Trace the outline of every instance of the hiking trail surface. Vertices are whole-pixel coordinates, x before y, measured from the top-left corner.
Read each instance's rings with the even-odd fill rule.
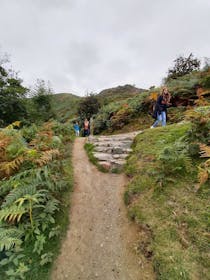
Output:
[[[155,279],[151,263],[142,256],[136,254],[134,249],[138,244],[138,237],[139,233],[134,223],[129,221],[127,217],[127,211],[123,201],[124,188],[127,182],[127,177],[123,174],[118,174],[102,173],[89,161],[84,148],[85,138],[77,138],[75,141],[73,151],[74,177],[75,183],[70,212],[70,225],[66,237],[63,242],[60,254],[55,262],[53,271],[51,277],[52,280],[61,280],[65,279],[72,280],[93,280],[97,279],[102,280],[138,280]]]

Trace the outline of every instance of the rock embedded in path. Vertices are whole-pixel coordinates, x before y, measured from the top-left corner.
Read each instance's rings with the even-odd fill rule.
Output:
[[[93,153],[94,157],[98,159],[99,161],[103,161],[110,162],[112,159],[112,155],[111,154],[103,153],[95,152],[97,153]]]
[[[112,149],[112,153],[115,154],[123,154],[124,153],[124,149],[122,147],[118,146],[119,147],[115,147]]]
[[[99,161],[99,164],[104,168],[107,170],[110,170],[111,168],[112,167],[110,162],[103,161]]]

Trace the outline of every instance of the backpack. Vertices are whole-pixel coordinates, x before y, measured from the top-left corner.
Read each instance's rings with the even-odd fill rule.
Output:
[[[152,118],[157,119],[157,114],[159,107],[157,103],[157,100],[153,105],[153,109],[151,114]]]

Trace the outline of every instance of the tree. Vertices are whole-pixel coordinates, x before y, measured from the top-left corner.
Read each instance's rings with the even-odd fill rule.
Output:
[[[46,121],[55,115],[54,114],[52,108],[52,94],[53,92],[48,83],[48,85],[47,86],[44,80],[42,80],[38,79],[33,90],[31,92],[32,99],[31,100],[32,102],[30,110],[30,113],[32,121],[37,121],[41,120],[42,121]]]
[[[210,68],[210,58],[208,57],[204,57],[204,65],[202,70],[204,71],[208,71]]]
[[[169,68],[168,73],[166,80],[173,79],[183,76],[192,72],[192,71],[199,70],[201,62],[196,57],[195,59],[192,53],[187,57],[179,56],[178,58],[174,60],[174,64],[175,63],[173,68]]]
[[[96,114],[98,111],[100,107],[100,104],[97,98],[97,97],[92,94],[90,94],[81,101],[78,108],[78,113],[81,119],[86,119],[84,118],[90,119],[92,115]]]
[[[22,81],[14,71],[10,70],[7,69],[4,65],[5,61],[1,60],[0,63],[0,126],[5,126],[17,120],[21,120],[27,116],[27,113],[25,104],[24,99],[28,90],[27,88],[22,85]]]

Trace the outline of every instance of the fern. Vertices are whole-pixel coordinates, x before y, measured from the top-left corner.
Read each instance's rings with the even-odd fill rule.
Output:
[[[8,179],[9,180],[2,180],[0,183],[0,195],[3,195],[12,190],[20,186],[31,182],[32,181],[43,182],[47,177],[49,180],[49,172],[47,166],[43,166],[45,167],[39,168],[26,170],[17,174],[16,174]]]
[[[13,141],[7,146],[6,151],[8,158],[9,159],[14,159],[25,153],[25,152],[27,148],[26,143],[21,136],[20,134],[19,137],[14,137],[16,138],[11,140]]]
[[[53,198],[50,198],[52,199],[48,200],[45,206],[44,212],[50,214],[54,214],[59,208],[58,209],[59,201],[57,199]]]
[[[174,143],[163,148],[160,152],[158,156],[158,159],[162,162],[161,167],[164,173],[167,174],[176,172],[180,172],[184,171],[189,172],[191,171],[192,164],[192,160],[188,154],[188,144],[183,140],[185,139],[181,138]]]
[[[42,205],[45,201],[46,194],[46,190],[39,190],[32,194],[26,194],[22,197],[21,197],[14,202],[17,203],[21,206],[26,203],[28,203],[27,208],[28,208],[30,220],[31,226],[33,229],[33,213],[32,215],[33,208],[41,207],[44,205]]]
[[[4,137],[2,135],[1,133],[0,138],[0,158],[1,161],[5,161],[6,159],[6,148],[10,142],[12,140],[8,137],[4,136]],[[2,136],[3,138],[3,140],[2,138],[1,140]]]
[[[42,266],[48,263],[51,263],[53,260],[53,255],[50,251],[49,253],[44,253],[46,254],[41,255],[41,259],[40,264]]]
[[[197,189],[198,189],[204,184],[205,184],[210,177],[210,159],[209,159],[202,163],[198,166],[198,178],[199,184],[197,185]],[[210,158],[210,151],[210,147],[204,144],[200,144],[200,157],[203,158]]]
[[[197,187],[198,190],[202,185],[206,183],[210,177],[210,159],[208,159],[208,160],[198,166],[198,179],[199,183]]]
[[[41,227],[43,232],[48,228],[50,224],[54,224],[55,223],[55,219],[53,217],[54,213],[59,210],[58,204],[59,206],[59,201],[53,198],[50,198],[47,202],[42,212],[35,218],[35,222],[39,224]]]
[[[15,222],[16,219],[18,223],[19,222],[23,214],[27,213],[27,209],[25,207],[17,205],[12,205],[12,206],[5,208],[1,210],[0,211],[0,221],[4,221],[2,220],[9,222]]]
[[[206,158],[210,158],[210,146],[208,146],[204,144],[200,144],[199,147],[200,145],[200,157]]]
[[[28,266],[27,266],[22,262],[21,261],[18,265],[18,267],[14,268],[10,268],[5,272],[8,277],[8,279],[13,280],[20,279],[25,280],[23,279],[27,279],[25,274],[30,270]]]
[[[32,195],[36,194],[37,191],[35,186],[33,185],[26,185],[17,188],[13,190],[6,196],[5,201],[2,205],[2,208],[12,205],[14,202],[28,194],[28,195]]]
[[[44,151],[39,159],[35,159],[34,162],[38,164],[40,166],[41,166],[45,165],[51,161],[56,157],[60,155],[60,153],[58,149],[53,149],[45,151]]]
[[[34,246],[33,252],[39,253],[37,254],[40,255],[43,250],[44,246],[44,245],[46,242],[46,238],[42,233],[40,236],[39,234],[36,238],[36,240]]]
[[[22,242],[21,238],[23,235],[23,231],[19,230],[15,228],[11,228],[7,229],[3,228],[0,228],[0,251],[7,250],[9,250],[15,246],[19,246]]]
[[[54,237],[59,236],[61,231],[61,227],[59,225],[51,229],[51,231],[49,233],[49,237],[50,239]]]
[[[3,174],[7,176],[7,177],[11,175],[20,168],[21,165],[24,161],[25,160],[23,156],[22,155],[18,157],[13,160],[8,162],[4,162],[0,163],[0,170]]]

